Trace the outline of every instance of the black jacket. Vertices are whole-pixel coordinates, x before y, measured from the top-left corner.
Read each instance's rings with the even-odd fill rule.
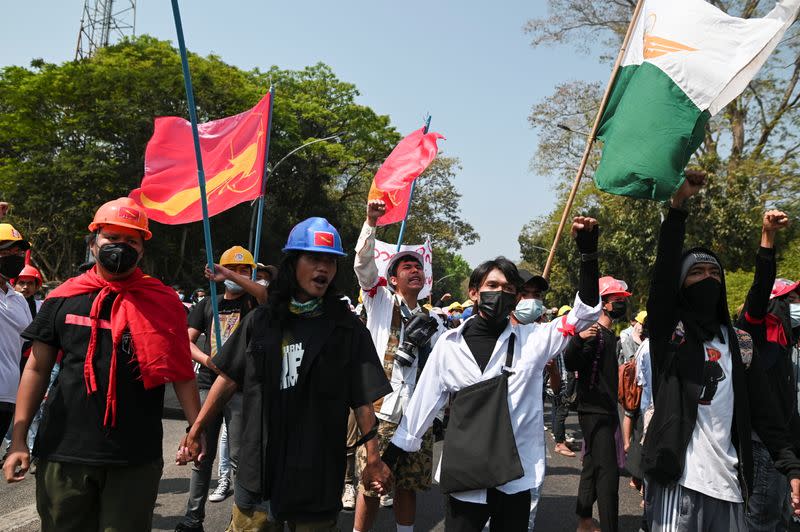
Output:
[[[661,227],[658,249],[647,306],[652,368],[653,395],[655,410],[644,441],[643,470],[647,477],[663,484],[675,483],[681,477],[685,464],[686,451],[696,425],[698,404],[703,381],[704,356],[701,351],[691,352],[685,347],[692,343],[690,338],[680,342],[673,340],[679,317],[679,282],[687,212],[671,209]],[[800,464],[788,441],[773,396],[762,393],[768,384],[758,354],[754,353],[750,367],[746,370],[740,353],[737,335],[730,322],[723,274],[722,291],[718,313],[723,326],[727,329],[732,361],[732,379],[734,398],[734,418],[731,436],[737,451],[739,463],[739,479],[745,501],[752,490],[753,468],[751,429],[755,429],[770,452],[777,469],[791,478],[800,478]]]
[[[789,432],[790,439],[796,454],[800,448],[800,416],[797,409],[797,392],[793,364],[791,358],[793,344],[797,339],[794,332],[791,328],[788,313],[788,306],[784,300],[770,300],[771,291],[776,277],[776,269],[775,248],[761,248],[757,252],[754,280],[737,323],[739,327],[750,333],[760,356],[769,382],[769,390],[773,392],[781,417],[781,421]],[[787,346],[782,346],[778,343],[768,341],[765,319],[768,313],[776,316],[780,321],[787,339]]]
[[[345,471],[347,418],[350,409],[369,404],[391,391],[368,331],[360,320],[342,304],[336,301],[325,301],[325,313],[319,331],[304,347],[304,354],[291,401],[276,409],[276,396],[280,388],[283,330],[280,320],[272,317],[269,307],[263,306],[250,313],[243,324],[225,344],[217,362],[219,369],[238,383],[243,393],[243,423],[237,483],[271,501],[271,510],[279,520],[319,520],[334,517],[341,509],[341,493]]]

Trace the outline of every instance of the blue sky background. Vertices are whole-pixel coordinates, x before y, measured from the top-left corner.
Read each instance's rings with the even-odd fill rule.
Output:
[[[519,260],[518,236],[524,223],[551,210],[554,199],[551,179],[532,173],[528,166],[537,146],[537,135],[526,122],[532,104],[552,93],[555,84],[572,79],[606,80],[611,67],[566,48],[532,48],[522,28],[528,19],[546,15],[546,0],[508,0],[501,3],[409,0],[402,4],[385,1],[349,0],[338,2],[320,0],[291,2],[184,0],[181,5],[187,47],[203,55],[214,52],[227,62],[245,69],[275,65],[295,70],[321,61],[330,64],[340,79],[354,83],[362,93],[359,102],[389,116],[403,135],[419,127],[426,112],[432,115],[432,128],[448,137],[439,146],[445,154],[460,158],[463,169],[454,181],[462,196],[462,213],[482,236],[479,242],[460,251],[472,265],[500,254]],[[26,65],[38,56],[52,63],[73,59],[84,0],[26,1],[4,6],[0,24],[0,65]],[[136,31],[176,42],[170,4],[168,0],[138,0]]]

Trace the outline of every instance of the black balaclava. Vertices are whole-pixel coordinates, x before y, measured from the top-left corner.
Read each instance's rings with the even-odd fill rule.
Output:
[[[696,263],[713,263],[720,267],[721,282],[711,278],[705,279],[688,287],[683,286],[685,274],[681,276],[679,291],[679,317],[687,332],[703,342],[708,341],[717,336],[721,337],[721,326],[730,324],[730,319],[728,311],[724,271],[717,257],[709,249],[698,247],[686,251],[683,255],[681,263],[684,272],[689,270],[683,267],[687,260]],[[712,260],[692,260],[697,256],[705,256]]]

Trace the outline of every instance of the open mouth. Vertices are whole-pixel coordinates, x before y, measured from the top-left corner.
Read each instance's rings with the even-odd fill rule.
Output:
[[[324,290],[327,286],[329,281],[327,277],[323,275],[319,275],[311,278],[312,285],[316,288],[320,290]]]

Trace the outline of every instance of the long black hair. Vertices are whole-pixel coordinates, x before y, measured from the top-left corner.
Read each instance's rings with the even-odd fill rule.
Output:
[[[285,253],[279,266],[277,278],[270,282],[267,306],[272,317],[283,322],[289,315],[289,303],[300,289],[296,276],[297,262],[303,252],[293,250]],[[323,297],[323,302],[326,307],[340,299],[341,295],[335,284],[335,278],[329,285]]]

